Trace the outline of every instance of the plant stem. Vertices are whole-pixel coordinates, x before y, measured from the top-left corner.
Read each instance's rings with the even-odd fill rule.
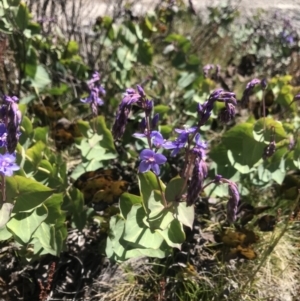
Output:
[[[1,205],[6,202],[6,186],[5,179],[5,175],[2,175],[1,173],[1,184],[2,200]]]

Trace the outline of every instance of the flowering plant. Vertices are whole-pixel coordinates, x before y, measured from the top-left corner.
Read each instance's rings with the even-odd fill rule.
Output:
[[[194,210],[193,206],[197,201],[201,192],[208,186],[212,184],[219,185],[223,183],[228,184],[229,199],[227,207],[227,218],[230,223],[235,222],[239,200],[239,192],[236,184],[219,175],[214,179],[204,184],[208,174],[208,168],[206,160],[207,143],[201,140],[200,129],[210,118],[215,102],[223,102],[226,106],[220,113],[219,119],[223,122],[228,122],[235,117],[235,109],[237,102],[235,94],[231,92],[227,92],[222,89],[215,89],[203,104],[197,104],[198,122],[195,126],[175,129],[177,136],[174,140],[165,140],[159,130],[159,114],[153,114],[154,100],[148,99],[143,88],[139,85],[135,88],[127,89],[119,106],[115,122],[112,131],[115,139],[121,139],[124,133],[132,106],[138,106],[144,113],[144,117],[140,120],[139,132],[132,135],[136,138],[146,138],[148,146],[140,152],[138,174],[141,198],[127,193],[122,196],[120,202],[121,217],[112,217],[111,222],[112,235],[109,237],[106,250],[108,255],[116,260],[123,260],[141,253],[156,257],[164,257],[168,249],[164,248],[165,243],[171,247],[179,248],[185,239],[184,226],[192,228],[194,220]],[[167,151],[171,151],[170,156],[174,157],[183,154],[184,162],[180,175],[172,179],[167,185],[161,181],[160,176],[167,161]],[[131,244],[129,250],[123,243]],[[144,221],[139,223],[137,218]]]

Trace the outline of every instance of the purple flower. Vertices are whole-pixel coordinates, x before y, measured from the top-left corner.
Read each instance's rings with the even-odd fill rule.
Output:
[[[22,116],[21,111],[19,110],[17,102],[18,98],[15,96],[10,97],[5,95],[3,98],[6,103],[1,106],[0,116],[2,121],[6,128],[6,132],[5,134],[3,124],[1,127],[2,134],[0,139],[1,141],[1,146],[5,145],[9,153],[13,153],[15,150],[19,139],[20,133],[19,126],[21,122]]]
[[[207,101],[203,104],[198,104],[197,112],[200,119],[200,125],[202,125],[206,123],[206,122],[209,118],[213,109],[214,103],[217,101],[221,102],[225,102],[227,104],[231,104],[234,106],[238,105],[237,104],[236,97],[235,93],[231,92],[224,91],[223,89],[215,89],[210,95]]]
[[[81,102],[90,104],[92,112],[95,117],[98,113],[98,106],[100,106],[104,104],[104,102],[101,97],[105,96],[106,92],[104,88],[100,85],[100,75],[98,72],[94,72],[91,79],[88,81],[88,85],[90,90],[90,93],[88,97],[80,100]]]
[[[140,85],[137,85],[137,90],[140,96],[144,98],[145,96],[146,98],[146,95],[143,89]]]
[[[131,106],[129,105],[122,105],[122,102],[119,106],[118,112],[112,130],[112,132],[114,139],[120,139],[124,133],[128,120],[128,116],[130,112],[131,108]]]
[[[221,110],[219,114],[219,118],[223,123],[227,123],[234,119],[235,115],[235,106],[232,104],[227,102],[225,106],[225,108],[221,109]]]
[[[151,126],[152,124],[152,129],[156,128],[157,125],[159,120],[159,113],[156,113],[153,118],[151,124],[152,122]]]
[[[188,134],[180,134],[177,139],[173,141],[166,141],[162,146],[163,148],[168,149],[173,149],[172,153],[171,151],[171,156],[176,156],[183,147],[185,147],[186,143],[188,140]]]
[[[4,123],[0,123],[0,147],[6,146],[7,140],[7,129]]]
[[[242,100],[241,98],[241,103],[244,105],[248,104],[250,95],[255,86],[261,83],[261,80],[254,78],[256,79],[252,79],[247,85],[246,88],[243,93]]]
[[[265,78],[261,80],[261,86],[264,91],[266,89],[268,84],[266,78]]]
[[[203,141],[200,140],[201,136],[198,132],[195,137],[195,145],[193,149],[192,150],[193,153],[197,155],[200,159],[205,159],[205,152],[207,148],[207,143]]]
[[[19,100],[17,96],[13,96],[11,97],[6,95],[5,94],[3,98],[4,100],[5,101],[11,103],[17,103]]]
[[[0,154],[0,174],[4,175],[5,176],[11,176],[13,175],[13,171],[19,170],[20,168],[15,162],[16,158],[15,155],[11,154],[3,154],[5,155]]]
[[[137,92],[132,88],[128,88],[124,94],[123,97],[122,101],[120,105],[121,106],[126,106],[131,105],[139,101],[141,98],[140,94]]]
[[[197,127],[190,127],[192,128],[182,129],[175,129],[175,132],[180,133],[178,134],[188,135],[195,132],[197,129]]]
[[[164,141],[164,139],[160,132],[156,131],[152,131],[150,134],[150,137],[152,142],[155,147],[159,148],[163,145]],[[133,137],[138,138],[142,138],[147,137],[147,130],[145,129],[144,133],[137,133],[133,134]]]
[[[204,77],[207,78],[208,76],[209,71],[213,69],[214,67],[214,65],[212,64],[208,64],[204,66],[203,69]]]
[[[296,100],[300,100],[300,94],[298,94],[294,96],[295,101]]]
[[[190,183],[187,190],[187,196],[186,203],[187,201],[187,206],[190,206],[195,203],[203,187],[203,182],[208,172],[206,163],[202,160],[200,158],[196,158],[192,174],[191,182]]]
[[[159,175],[160,171],[160,169],[159,165],[164,164],[167,160],[167,159],[164,155],[155,153],[153,150],[149,149],[144,149],[140,154],[140,159],[142,160],[140,163],[139,168],[139,172],[142,173],[149,171],[151,169],[157,175]]]
[[[80,100],[81,102],[90,104],[94,103],[100,106],[104,104],[103,100],[99,97],[100,91],[98,87],[93,87],[95,88],[92,88],[88,97]],[[101,93],[103,96],[103,91]]]
[[[221,183],[222,179],[222,175],[216,175],[214,181],[214,183],[219,184]]]
[[[160,132],[156,131],[152,131],[150,137],[152,138],[152,142],[155,147],[160,148],[163,144],[164,143],[164,139]]]

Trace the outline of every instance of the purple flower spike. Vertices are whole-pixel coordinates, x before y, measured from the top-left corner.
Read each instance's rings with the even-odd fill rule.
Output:
[[[230,198],[229,199],[227,205],[227,218],[230,223],[231,223],[235,222],[236,218],[237,211],[239,203],[240,197],[237,186],[235,183],[228,180],[228,190]]]
[[[120,106],[131,105],[135,103],[140,100],[141,97],[139,93],[137,93],[134,89],[130,88],[128,88],[127,90],[126,88],[126,93],[124,93],[123,98]]]
[[[155,153],[153,150],[149,149],[144,149],[140,154],[140,159],[142,160],[140,163],[139,168],[139,172],[142,173],[149,171],[150,169],[157,175],[159,175],[160,171],[160,169],[159,165],[164,164],[167,160],[167,159],[164,155]]]
[[[186,203],[187,201],[187,206],[190,206],[194,204],[198,198],[199,195],[203,187],[203,182],[206,176],[208,171],[206,163],[202,160],[198,158],[196,158],[195,164],[193,169],[191,181],[188,188],[187,192],[187,196]]]
[[[146,98],[146,95],[143,89],[140,85],[137,85],[137,90],[140,96],[144,98],[145,96]]]
[[[120,139],[123,135],[125,131],[128,120],[128,117],[131,110],[131,106],[129,105],[124,105],[120,104],[119,107],[115,122],[114,123],[112,130],[112,133],[115,140]]]
[[[11,154],[3,154],[5,155],[0,154],[0,174],[6,176],[11,176],[13,175],[13,171],[16,171],[20,169],[20,168],[15,162],[16,158],[15,155]]]
[[[234,119],[236,111],[235,112],[235,107],[234,105],[230,103],[226,103],[225,108],[222,109],[219,114],[219,118],[223,123],[227,123]]]
[[[100,85],[100,75],[98,72],[94,72],[91,79],[88,82],[88,86],[90,90],[90,93],[88,97],[84,99],[79,100],[84,103],[90,104],[91,108],[92,111],[94,116],[97,116],[98,112],[98,106],[102,106],[104,103],[101,97],[105,96],[106,92],[104,88]]]
[[[4,123],[0,123],[0,147],[2,147],[6,146],[7,140],[7,129]]]
[[[207,143],[203,141],[201,141],[201,137],[199,133],[197,133],[195,137],[195,146],[192,150],[193,153],[197,155],[197,157],[203,160],[204,159],[206,154],[205,152],[207,148]]]
[[[159,116],[160,118],[159,113],[156,113],[153,118],[152,121],[152,129],[156,128],[157,124],[158,124],[159,118]]]
[[[244,105],[248,104],[250,95],[255,86],[261,83],[262,82],[258,79],[254,79],[250,81],[247,85],[245,90],[244,91],[241,101],[242,104]]]
[[[19,100],[17,96],[13,96],[11,97],[6,95],[3,97],[6,102],[13,103],[17,103]]]

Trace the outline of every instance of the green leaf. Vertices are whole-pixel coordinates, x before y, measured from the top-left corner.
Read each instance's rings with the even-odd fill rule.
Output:
[[[194,82],[197,77],[198,76],[194,73],[183,72],[181,75],[181,77],[178,81],[178,86],[183,89],[187,87]]]
[[[193,229],[193,225],[195,217],[195,210],[193,206],[187,206],[185,202],[179,202],[177,206],[175,216],[182,224],[192,229]]]
[[[276,144],[284,139],[287,139],[287,135],[281,122],[277,121],[272,118],[262,118],[258,120],[257,120],[255,124],[253,129],[254,139],[259,142],[263,142],[267,143],[271,142],[273,135],[275,139]]]
[[[80,132],[83,136],[87,138],[89,137],[89,133],[91,130],[90,123],[87,121],[85,121],[81,119],[79,119],[76,123],[80,131]]]
[[[115,254],[120,254],[117,256],[122,257],[125,251],[124,247],[120,244],[120,239],[124,231],[125,223],[125,221],[118,216],[114,216],[110,218],[110,229],[107,240],[105,252],[108,258],[113,259],[114,259]]]
[[[262,159],[262,156],[265,145],[263,142],[259,142],[254,139],[253,134],[253,124],[247,122],[237,125],[232,128],[223,135],[222,140],[224,146],[227,150],[227,155],[230,162],[233,167],[240,172],[244,174],[250,172],[254,166],[258,161]]]
[[[68,199],[69,207],[69,211],[72,212],[72,221],[77,229],[80,231],[85,227],[87,221],[86,210],[84,210],[84,198],[82,192],[77,189],[74,188],[70,190],[69,194],[70,194]]]
[[[12,233],[6,228],[8,227],[2,227],[4,228],[0,228],[0,241],[4,241],[10,239],[12,237]]]
[[[35,167],[37,167],[42,159],[43,157],[43,153],[46,147],[46,146],[42,141],[38,141],[37,143],[30,148],[26,150],[26,156],[29,161],[32,162]]]
[[[185,234],[183,230],[183,228],[181,224],[178,220],[174,219],[169,225],[167,229],[163,230],[164,231],[158,230],[158,231],[163,238],[170,247],[175,247],[179,249],[181,249],[181,245],[185,240]]]
[[[78,54],[79,48],[79,46],[77,42],[73,40],[72,40],[68,42],[66,52],[64,54],[64,58],[72,58],[74,55]]]
[[[167,202],[172,202],[180,200],[181,197],[184,192],[185,194],[186,188],[183,190],[182,190],[185,180],[181,178],[179,176],[170,180],[170,181],[167,185],[165,193],[166,198]],[[179,199],[176,198],[180,197],[179,198]]]
[[[9,203],[4,203],[1,208],[0,211],[0,228],[2,228],[6,225],[10,218],[13,207],[13,204]]]
[[[27,51],[26,56],[25,73],[27,75],[32,78],[34,78],[36,74],[38,61],[38,56],[35,49],[31,46],[30,46]]]
[[[63,202],[63,194],[61,193],[59,194],[54,194],[45,201],[44,204],[46,207],[48,211],[48,215],[45,221],[45,223],[52,224],[56,226],[56,227],[61,226],[65,226],[65,223],[66,213],[61,210],[61,206]]]
[[[114,140],[111,132],[107,127],[106,125],[104,116],[98,116],[97,118],[92,120],[90,124],[90,125],[92,128],[94,123],[96,126],[96,131],[98,135],[102,135],[103,139],[101,140],[100,144],[103,148],[109,152],[114,153],[116,153],[115,145],[114,144]]]
[[[22,2],[20,2],[17,13],[15,20],[16,23],[19,29],[22,31],[26,29],[28,25],[29,21],[29,14],[28,9],[26,4]]]
[[[126,71],[127,70],[131,70],[133,65],[132,66],[132,61],[133,63],[134,59],[131,52],[127,47],[123,46],[124,47],[119,47],[116,52],[117,57],[120,63]]]
[[[146,248],[157,249],[159,248],[163,241],[163,237],[156,231],[152,231],[144,225],[143,220],[145,213],[143,207],[136,205],[134,205],[129,213],[128,212],[127,219],[125,225],[125,229],[123,239],[127,241],[132,243],[133,246],[138,248],[142,247]]]
[[[46,144],[48,143],[48,139],[49,127],[35,127],[34,132],[33,140],[34,139],[36,141],[41,141]]]
[[[51,80],[48,73],[45,68],[42,65],[38,65],[36,71],[34,78],[29,77],[29,81],[30,80],[32,85],[37,91],[42,90],[48,85],[51,83]]]
[[[168,113],[170,110],[170,106],[159,104],[161,105],[156,105],[154,108],[154,112],[156,113],[163,114]]]
[[[120,211],[124,219],[126,219],[128,214],[130,211],[133,205],[138,204],[142,204],[142,200],[140,196],[137,196],[126,192],[122,194],[120,198]]]
[[[297,141],[294,147],[293,158],[293,162],[296,168],[300,169],[300,140],[297,140]]]
[[[69,90],[69,86],[67,84],[61,83],[63,84],[59,84],[61,85],[57,87],[53,87],[47,90],[47,94],[48,93],[54,96],[60,96],[64,94]]]
[[[187,63],[190,65],[199,65],[201,62],[198,56],[194,54],[190,54],[192,55],[189,55],[187,59]]]
[[[126,250],[124,249],[123,257],[119,258],[117,257],[116,259],[120,261],[124,261],[131,258],[146,257],[144,256],[155,258],[159,258],[161,259],[166,257],[167,255],[167,254],[166,250],[158,249],[141,249],[135,248],[137,249],[130,250]]]
[[[148,211],[149,205],[149,200],[152,196],[152,191],[155,190],[160,190],[160,186],[164,192],[165,188],[165,185],[159,180],[160,185],[159,185],[156,177],[154,173],[150,171],[147,172],[138,174],[139,185],[141,196],[143,200],[143,204],[145,208],[146,211]]]
[[[76,167],[72,173],[71,176],[72,179],[74,180],[78,179],[79,176],[84,173],[88,171],[93,171],[98,169],[99,168],[103,167],[103,163],[98,161],[99,159],[97,160],[95,159],[90,161],[82,163],[76,166]]]
[[[16,175],[12,177],[13,179],[7,181],[7,185],[9,190],[16,188],[14,192],[16,199],[15,205],[13,211],[15,213],[31,210],[39,206],[54,192],[49,188],[39,183],[32,179],[28,179],[24,177]],[[10,192],[10,196],[14,193]]]
[[[38,170],[42,171],[50,175],[53,175],[54,174],[54,170],[53,167],[49,161],[44,159],[43,161],[42,159],[39,165]]]
[[[103,139],[103,136],[101,136],[95,133],[96,134],[92,134],[89,138],[85,138],[81,140],[80,146],[76,147],[81,150],[81,154],[83,158],[87,161],[93,160],[93,159],[101,157],[105,154],[105,150],[102,146],[101,147],[99,142]]]
[[[31,239],[32,235],[40,225],[47,217],[48,212],[45,206],[42,205],[31,212],[20,212],[14,215],[11,219],[7,224],[7,228],[11,231],[13,232],[14,236],[21,240],[24,244],[28,243]]]
[[[31,134],[33,130],[33,128],[32,124],[30,120],[27,116],[23,116],[21,126],[22,130],[24,130],[24,132],[25,132],[27,136]]]
[[[153,57],[154,50],[152,46],[149,41],[145,42],[146,41],[140,41],[139,43],[138,54],[137,58],[139,62],[140,62],[145,65],[151,65]]]
[[[166,136],[172,133],[173,129],[173,127],[169,125],[161,125],[160,127],[160,131],[163,136]]]

